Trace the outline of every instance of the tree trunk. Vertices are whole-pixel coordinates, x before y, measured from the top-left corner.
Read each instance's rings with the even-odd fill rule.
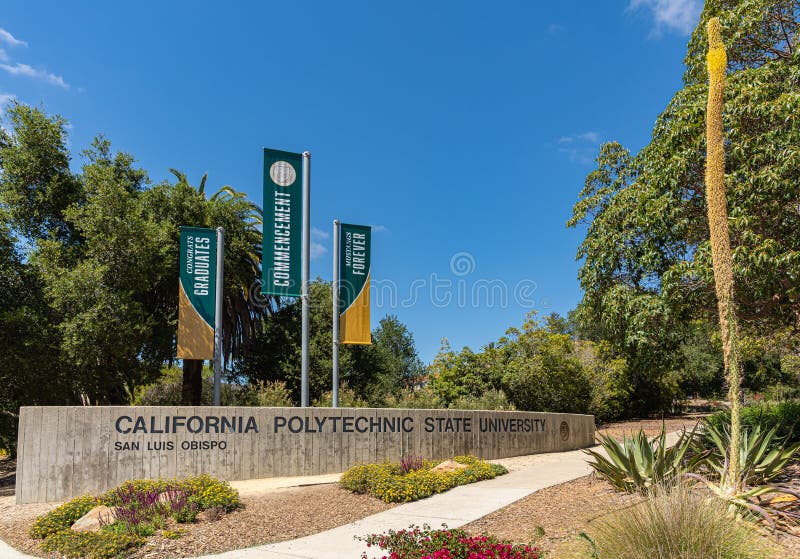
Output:
[[[203,360],[195,360],[183,359],[183,366],[182,395],[182,405],[200,406],[202,402],[202,376]]]

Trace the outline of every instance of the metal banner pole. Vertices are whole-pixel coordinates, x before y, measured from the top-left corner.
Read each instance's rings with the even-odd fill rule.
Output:
[[[309,308],[310,304],[309,295],[310,255],[310,159],[311,155],[309,151],[305,151],[302,155],[302,205],[303,217],[302,221],[301,284],[302,326],[301,367],[301,407],[309,407]]]
[[[332,288],[333,332],[332,383],[332,407],[338,408],[339,376],[339,287],[340,278],[339,276],[340,242],[340,224],[339,220],[333,220],[333,275]]]
[[[214,339],[215,343],[214,360],[214,385],[213,406],[220,406],[221,400],[222,345],[222,332],[224,269],[224,228],[219,226],[216,230],[217,236],[216,288],[215,315],[215,324]]]

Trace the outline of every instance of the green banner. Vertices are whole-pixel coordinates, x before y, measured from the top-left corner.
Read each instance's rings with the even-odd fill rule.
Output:
[[[339,285],[340,343],[371,344],[370,310],[371,227],[343,223],[340,228]]]
[[[187,359],[214,359],[214,342],[216,282],[217,233],[214,229],[191,227],[180,227],[180,270],[179,293],[179,313],[177,357]]]
[[[262,273],[262,294],[284,296],[300,296],[301,284],[302,181],[302,155],[299,154],[264,148],[263,206],[263,250]]]

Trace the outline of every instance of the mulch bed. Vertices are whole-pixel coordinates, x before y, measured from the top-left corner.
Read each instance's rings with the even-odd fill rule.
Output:
[[[336,484],[327,484],[274,491],[260,496],[242,496],[244,508],[225,515],[220,520],[170,526],[170,529],[180,529],[184,531],[179,539],[167,539],[157,534],[149,538],[146,545],[134,551],[129,557],[137,559],[161,559],[209,554],[298,538],[346,524],[387,509],[394,506],[364,495],[357,495],[342,489]],[[42,552],[38,542],[26,536],[34,518],[29,517],[8,521],[0,517],[0,538],[21,551],[43,557],[58,557]]]
[[[590,475],[573,481],[543,489],[508,506],[465,526],[464,529],[473,534],[489,533],[516,543],[532,543],[543,550],[551,551],[564,542],[576,539],[579,533],[585,529],[588,522],[610,511],[634,504],[639,498],[635,496],[617,493],[605,482],[596,480]]]

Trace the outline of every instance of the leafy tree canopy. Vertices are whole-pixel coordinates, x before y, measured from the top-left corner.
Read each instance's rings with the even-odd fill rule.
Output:
[[[649,387],[663,384],[682,345],[691,334],[692,319],[717,322],[704,192],[706,76],[704,62],[706,21],[715,15],[721,18],[729,60],[724,119],[726,142],[726,177],[738,312],[745,334],[757,337],[782,335],[790,340],[800,324],[800,130],[796,116],[800,110],[800,58],[796,49],[799,3],[770,0],[725,1],[709,0],[689,43],[685,84],[657,120],[650,143],[635,155],[614,141],[601,146],[596,169],[589,174],[568,226],[587,225],[587,235],[577,251],[582,264],[579,276],[585,295],[578,312],[584,324],[593,324],[628,359],[644,401]]]

